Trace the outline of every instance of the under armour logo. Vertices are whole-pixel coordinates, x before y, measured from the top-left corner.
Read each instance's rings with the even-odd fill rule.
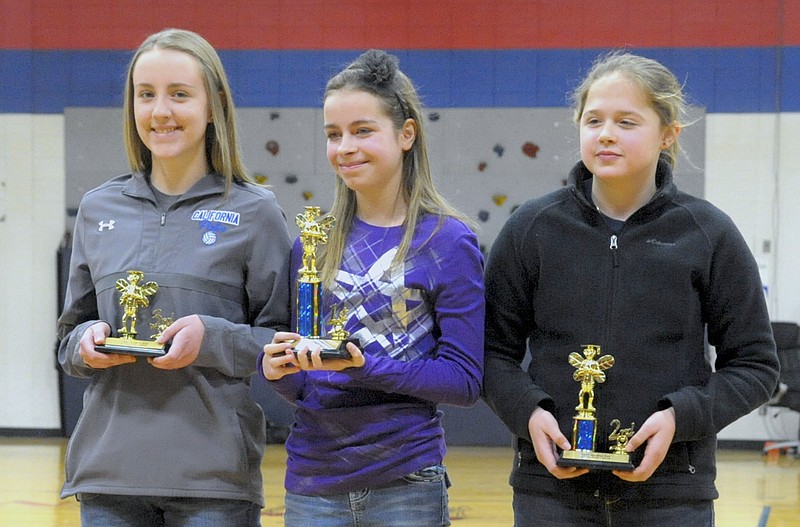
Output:
[[[110,220],[107,222],[100,221],[99,223],[99,227],[98,231],[102,232],[104,229],[113,230],[114,228],[115,220]]]

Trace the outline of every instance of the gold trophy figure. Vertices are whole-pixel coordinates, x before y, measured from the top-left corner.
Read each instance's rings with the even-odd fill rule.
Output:
[[[625,449],[629,439],[634,435],[634,424],[633,422],[629,428],[621,429],[621,422],[617,419],[613,419],[610,424],[613,429],[612,433],[609,435],[609,439],[617,443],[609,448],[614,454],[626,454]]]
[[[344,308],[338,309],[338,315],[335,307],[330,319],[331,327],[330,335],[333,340],[342,341],[346,340],[350,333],[343,328],[347,320],[347,310]]]
[[[327,232],[335,223],[334,217],[328,214],[317,220],[321,213],[320,208],[315,206],[306,206],[304,212],[296,215],[296,223],[301,230],[300,235],[301,242],[303,249],[302,266],[299,270],[299,279],[311,282],[320,282],[319,272],[316,267],[316,249],[318,244],[326,244],[328,240],[327,236]]]
[[[157,310],[160,321],[159,331],[151,341],[136,339],[138,314],[139,309],[148,307],[150,303],[149,297],[155,295],[159,287],[157,283],[152,281],[141,283],[144,277],[144,273],[137,270],[128,270],[127,278],[121,278],[116,281],[115,286],[120,293],[119,303],[123,307],[122,326],[118,331],[121,337],[108,337],[103,345],[94,347],[97,351],[108,353],[117,353],[153,357],[165,355],[167,346],[159,344],[154,341],[171,322],[160,316],[160,310]],[[170,322],[164,325],[166,320]]]
[[[123,327],[118,330],[123,337],[135,338],[137,333],[136,329],[137,315],[139,308],[149,306],[149,297],[155,294],[158,289],[158,283],[151,281],[139,286],[139,283],[143,277],[143,272],[133,270],[128,272],[128,279],[119,278],[115,284],[117,289],[121,292],[120,303],[124,309],[122,320]]]
[[[596,428],[596,409],[594,405],[594,385],[607,381],[604,371],[609,369],[616,363],[612,355],[600,355],[601,347],[596,345],[585,345],[583,349],[583,355],[573,351],[568,358],[569,362],[576,370],[573,375],[573,379],[580,382],[579,401],[574,418],[573,427],[572,449],[564,451],[557,464],[561,466],[575,466],[611,470],[634,470],[629,455],[624,452],[625,445],[633,433],[633,422],[629,429],[619,430],[620,420],[614,419],[611,424],[617,427],[608,438],[618,443],[610,449],[612,453],[595,452]]]
[[[161,309],[157,309],[153,311],[153,320],[155,321],[150,323],[150,328],[156,331],[156,332],[152,337],[153,340],[157,340],[166,328],[170,326],[174,321],[174,317],[164,317]]]
[[[333,331],[329,338],[323,338],[322,303],[322,286],[320,274],[316,267],[316,250],[318,245],[328,243],[327,231],[336,223],[334,217],[329,214],[322,216],[320,208],[315,206],[306,206],[303,212],[296,215],[296,223],[300,229],[300,239],[303,251],[302,258],[302,265],[298,271],[296,287],[296,332],[304,337],[292,344],[295,349],[307,347],[311,350],[319,347],[321,358],[334,358],[349,359],[350,355],[345,346],[348,341],[357,342],[348,338],[349,334],[343,329],[346,319],[344,310],[340,310],[337,317],[335,310],[331,317]]]

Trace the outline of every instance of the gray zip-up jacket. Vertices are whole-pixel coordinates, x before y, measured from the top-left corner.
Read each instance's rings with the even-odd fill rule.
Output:
[[[288,256],[291,244],[284,215],[272,192],[254,185],[234,183],[226,197],[224,178],[214,174],[204,177],[167,210],[161,211],[146,178],[138,173],[115,178],[84,195],[76,220],[65,308],[58,322],[59,362],[68,375],[92,378],[84,396],[84,408],[67,448],[63,497],[79,493],[90,493],[238,499],[264,504],[260,466],[265,444],[264,413],[249,395],[251,374],[255,372],[256,358],[275,331],[289,328]],[[122,309],[114,282],[134,269],[144,272],[143,282],[155,281],[160,286],[147,307],[138,310],[137,339],[147,339],[154,333],[149,324],[155,310],[175,319],[197,313],[205,326],[205,335],[196,362],[178,370],[159,370],[140,357],[136,363],[96,371],[86,365],[79,356],[79,340],[88,327],[99,320],[108,321],[115,335],[121,325]]]

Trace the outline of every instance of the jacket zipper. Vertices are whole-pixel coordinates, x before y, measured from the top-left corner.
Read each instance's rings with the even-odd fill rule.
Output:
[[[612,259],[614,268],[618,268],[618,259],[617,255],[618,255],[617,251],[618,247],[618,238],[616,234],[613,234],[610,238],[610,247],[609,247],[612,252]]]
[[[609,242],[609,249],[611,252],[612,263],[610,288],[606,306],[605,323],[604,341],[607,342],[611,336],[608,333],[608,329],[612,327],[611,322],[611,313],[612,313],[615,300],[617,283],[617,274],[619,265],[618,254],[618,236],[615,234],[611,234]]]
[[[160,225],[163,227],[165,225],[166,217],[166,213],[162,211],[161,216]]]

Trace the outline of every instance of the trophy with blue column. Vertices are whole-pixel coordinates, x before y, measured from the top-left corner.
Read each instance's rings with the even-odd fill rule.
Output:
[[[610,452],[597,452],[595,448],[597,429],[596,409],[594,405],[594,389],[596,383],[606,382],[605,370],[611,369],[615,362],[614,357],[610,355],[601,355],[601,347],[596,345],[585,345],[583,349],[583,355],[573,351],[568,357],[569,363],[576,368],[572,378],[582,384],[579,393],[579,401],[573,421],[572,449],[564,451],[556,464],[560,466],[572,466],[606,470],[633,470],[634,467],[630,460],[630,455],[625,452],[625,446],[634,433],[634,423],[629,428],[621,429],[621,422],[617,419],[610,421],[613,430],[608,439],[617,443],[609,448]]]
[[[329,214],[322,215],[319,206],[305,206],[303,212],[296,215],[296,222],[300,230],[300,239],[303,251],[302,258],[302,265],[298,271],[296,286],[296,326],[295,331],[303,337],[292,344],[294,349],[310,348],[308,349],[320,348],[320,356],[324,359],[329,358],[350,359],[350,354],[346,349],[347,342],[354,342],[358,345],[357,340],[348,338],[349,334],[344,329],[347,312],[343,309],[331,315],[332,332],[325,338],[323,329],[322,294],[323,289],[320,274],[316,266],[316,250],[318,245],[327,243],[329,230],[335,223],[335,218]]]

